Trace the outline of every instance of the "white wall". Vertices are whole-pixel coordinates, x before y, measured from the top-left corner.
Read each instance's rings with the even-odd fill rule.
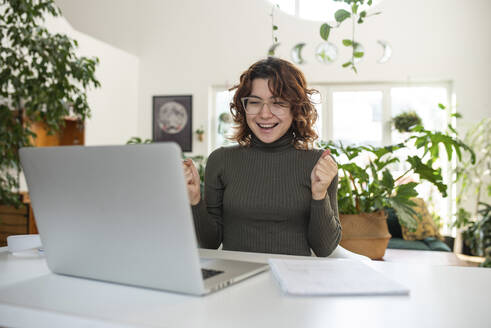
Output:
[[[96,77],[101,83],[101,87],[97,89],[91,89],[87,94],[88,101],[92,115],[86,122],[85,133],[85,145],[124,144],[131,137],[137,135],[137,128],[136,124],[138,115],[137,107],[138,97],[138,73],[139,59],[135,56],[73,29],[65,18],[53,18],[46,21],[46,26],[52,33],[63,33],[78,41],[79,47],[77,54],[81,56],[98,57],[100,62],[96,69]]]
[[[92,115],[85,123],[85,145],[94,145],[124,144],[133,136],[137,135],[138,74],[139,61],[137,57],[85,34],[77,31],[72,28],[65,18],[48,18],[44,24],[51,33],[62,33],[78,41],[79,47],[76,53],[81,56],[98,57],[100,62],[96,69],[96,77],[101,83],[101,87],[97,89],[88,90],[87,97]],[[20,191],[28,191],[24,176],[21,174],[20,185]]]
[[[140,1],[126,0],[85,0],[81,1],[61,0],[55,2],[63,9],[63,14],[67,17],[73,29],[83,32],[88,35],[93,36],[102,41],[110,44],[118,48],[133,54],[137,54],[136,44],[139,29],[134,26],[138,24],[134,16]]]

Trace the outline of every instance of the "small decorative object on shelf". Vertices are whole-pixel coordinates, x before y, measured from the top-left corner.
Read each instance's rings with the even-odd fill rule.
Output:
[[[200,128],[195,131],[195,132],[197,135],[199,141],[202,142],[204,139],[204,130],[201,126]]]

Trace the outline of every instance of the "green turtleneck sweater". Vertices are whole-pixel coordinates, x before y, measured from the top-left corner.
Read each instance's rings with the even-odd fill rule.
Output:
[[[198,241],[201,247],[217,249],[223,242],[223,250],[270,253],[311,256],[311,248],[317,256],[329,256],[341,240],[341,227],[338,214],[337,199],[338,176],[336,176],[328,189],[325,199],[313,201],[311,191],[311,172],[322,154],[322,150],[298,150],[293,147],[293,136],[290,131],[275,142],[267,145],[254,136],[250,147],[236,146],[220,148],[212,152],[208,159],[205,174],[205,196],[192,209]]]

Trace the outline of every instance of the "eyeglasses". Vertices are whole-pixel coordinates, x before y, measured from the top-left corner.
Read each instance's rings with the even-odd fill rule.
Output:
[[[285,101],[276,99],[272,100],[266,101],[260,98],[254,97],[241,97],[242,104],[247,114],[254,115],[258,114],[262,109],[265,103],[267,104],[269,109],[274,115],[279,116],[286,114],[290,109],[290,104]]]

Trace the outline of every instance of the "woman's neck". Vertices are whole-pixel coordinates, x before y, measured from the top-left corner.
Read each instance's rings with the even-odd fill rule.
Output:
[[[289,129],[284,135],[277,140],[273,142],[269,143],[265,143],[258,138],[253,134],[251,138],[251,146],[252,148],[267,152],[280,152],[289,149],[293,148],[293,144],[294,138],[292,129]]]

